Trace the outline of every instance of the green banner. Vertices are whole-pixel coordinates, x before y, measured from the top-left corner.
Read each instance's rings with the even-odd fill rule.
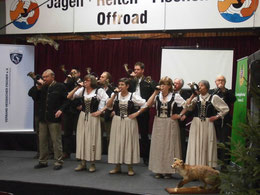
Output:
[[[247,113],[247,94],[248,66],[248,58],[246,57],[237,61],[237,69],[236,82],[235,95],[237,99],[237,100],[234,104],[233,118],[231,143],[237,143],[239,140],[242,144],[246,141],[240,136],[239,132],[241,131],[240,123],[246,123]]]

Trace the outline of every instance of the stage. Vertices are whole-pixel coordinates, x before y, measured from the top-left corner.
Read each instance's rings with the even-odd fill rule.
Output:
[[[75,158],[75,154],[72,155],[71,159],[65,160],[63,169],[56,171],[53,170],[53,160],[50,160],[48,168],[36,169],[32,168],[38,163],[37,159],[33,159],[33,156],[37,153],[29,151],[0,150],[0,191],[10,192],[16,195],[51,195],[49,194],[57,195],[61,194],[64,195],[71,194],[75,195],[92,194],[134,194],[157,195],[164,195],[168,194],[165,190],[165,188],[172,187],[176,187],[177,184],[181,179],[180,175],[174,174],[172,179],[155,179],[153,174],[145,165],[141,164],[134,166],[136,174],[135,176],[127,176],[127,166],[122,166],[122,174],[109,175],[109,170],[113,169],[113,165],[107,163],[107,156],[103,154],[102,160],[96,163],[97,172],[91,173],[86,171],[76,172],[74,170],[78,163]],[[200,182],[192,182],[185,185],[186,187],[191,186],[200,185]]]

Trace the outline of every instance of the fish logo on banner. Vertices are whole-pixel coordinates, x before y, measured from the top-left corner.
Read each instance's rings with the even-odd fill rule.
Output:
[[[13,63],[17,65],[22,61],[23,55],[22,53],[18,52],[13,52],[11,53],[10,54],[10,58]]]
[[[243,22],[247,20],[253,16],[258,6],[259,1],[257,0],[218,0],[218,9],[222,17],[226,20],[233,23],[238,23]]]
[[[10,18],[14,25],[18,28],[24,30],[24,29],[28,29],[35,25],[39,17],[39,10],[38,3],[35,1],[37,0],[14,0],[11,5],[10,12]]]

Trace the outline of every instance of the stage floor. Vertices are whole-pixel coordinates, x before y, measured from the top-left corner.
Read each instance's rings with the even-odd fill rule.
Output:
[[[63,169],[56,171],[53,170],[53,160],[50,160],[48,168],[36,169],[32,168],[39,162],[32,157],[36,154],[35,152],[27,151],[0,150],[0,181],[15,182],[23,182],[37,184],[46,184],[64,186],[68,186],[112,191],[117,192],[122,192],[135,194],[156,195],[164,195],[168,194],[165,190],[165,188],[172,187],[176,187],[177,183],[182,179],[178,174],[174,174],[172,179],[155,179],[153,174],[145,165],[141,164],[134,166],[134,169],[137,175],[131,176],[127,176],[127,166],[122,166],[122,174],[109,175],[109,171],[115,166],[107,163],[107,155],[102,156],[102,160],[96,163],[97,172],[91,173],[86,171],[76,172],[74,170],[78,163],[75,158],[75,154],[70,158],[72,159],[65,160]],[[191,186],[200,185],[200,182],[192,182],[184,186]],[[0,185],[0,191],[4,191],[3,190]]]

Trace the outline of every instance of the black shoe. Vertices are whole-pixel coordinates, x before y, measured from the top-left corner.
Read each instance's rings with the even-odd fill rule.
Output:
[[[54,165],[53,169],[55,170],[59,170],[62,169],[62,165]]]
[[[35,165],[34,168],[37,169],[48,167],[48,164],[38,163],[40,164]]]

